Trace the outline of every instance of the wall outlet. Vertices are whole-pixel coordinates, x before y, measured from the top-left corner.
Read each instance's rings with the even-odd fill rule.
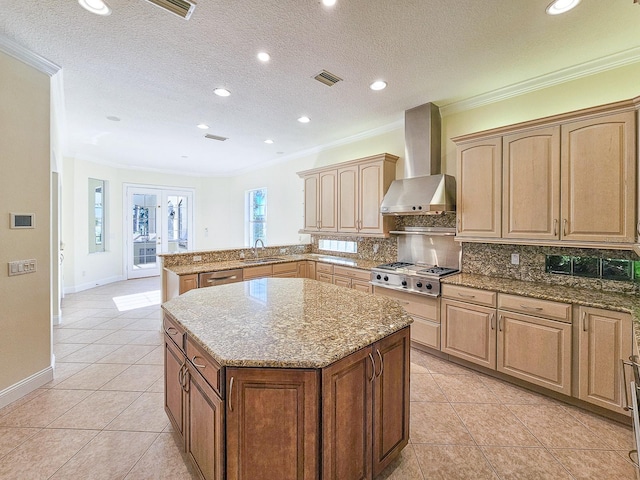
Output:
[[[511,256],[511,264],[515,265],[519,265],[520,262],[519,255],[518,253],[512,253]]]
[[[204,236],[207,237],[208,237],[209,232],[208,227],[205,227],[204,230]]]
[[[374,244],[373,247],[373,252],[374,254],[378,253],[379,248],[379,244]]]
[[[244,251],[241,251],[239,255],[240,260],[241,259],[245,259],[245,255]]]
[[[193,257],[193,261],[195,262],[202,261],[202,256],[200,255],[194,255]]]
[[[287,249],[286,248],[282,248],[278,251],[280,251],[280,254],[285,254],[287,253]]]

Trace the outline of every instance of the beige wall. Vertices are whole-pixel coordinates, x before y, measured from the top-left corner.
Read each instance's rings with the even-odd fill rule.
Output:
[[[21,381],[51,366],[50,266],[50,77],[1,52],[0,54],[0,122],[2,132],[0,136],[0,159],[3,173],[0,177],[0,292],[1,297],[0,320],[2,331],[0,338],[0,392]],[[9,212],[36,213],[36,229],[13,230],[9,228]],[[37,259],[37,273],[9,277],[7,264],[10,260]]]

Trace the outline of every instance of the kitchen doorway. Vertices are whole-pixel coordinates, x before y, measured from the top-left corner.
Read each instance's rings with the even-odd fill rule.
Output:
[[[158,255],[162,253],[177,253],[194,249],[193,234],[193,190],[151,186],[125,185],[125,202],[124,223],[127,279],[147,277],[160,275],[160,260]]]

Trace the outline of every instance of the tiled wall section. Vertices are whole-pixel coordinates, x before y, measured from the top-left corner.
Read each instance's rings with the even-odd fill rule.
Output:
[[[246,258],[250,258],[253,254],[252,248],[244,248],[197,252],[191,252],[179,254],[162,255],[164,267],[183,266],[192,264],[194,256],[200,255],[203,258],[197,263],[207,263],[236,260],[240,259],[243,253]],[[266,246],[264,250],[260,249],[259,254],[262,257],[269,257],[281,255],[302,254],[311,252],[311,246],[307,244],[299,245]]]
[[[640,260],[634,252],[628,251],[529,246],[494,244],[463,243],[462,270],[466,273],[473,273],[514,279],[572,286],[599,290],[632,293],[640,293],[640,287],[637,283],[579,277],[545,273],[545,255],[565,255],[587,257],[612,258],[631,260]],[[511,265],[511,256],[514,252],[519,254],[520,265]]]

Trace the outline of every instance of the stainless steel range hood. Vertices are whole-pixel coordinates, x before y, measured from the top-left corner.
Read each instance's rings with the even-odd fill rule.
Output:
[[[441,143],[440,114],[437,106],[429,103],[405,111],[405,178],[392,182],[381,204],[381,214],[386,215],[405,215],[432,214],[455,211],[456,201],[456,186],[455,177],[441,173]]]

